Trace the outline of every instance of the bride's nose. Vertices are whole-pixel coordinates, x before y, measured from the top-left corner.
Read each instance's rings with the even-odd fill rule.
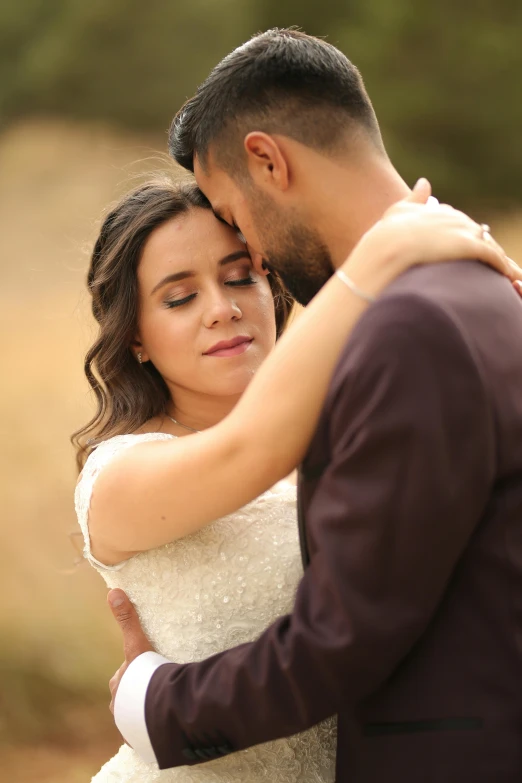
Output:
[[[213,292],[209,296],[208,304],[204,313],[204,325],[208,328],[234,320],[239,320],[243,317],[241,310],[236,302],[232,292],[228,292],[221,289]]]

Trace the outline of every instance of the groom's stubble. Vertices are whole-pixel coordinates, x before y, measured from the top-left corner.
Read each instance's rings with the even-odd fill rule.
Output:
[[[389,164],[376,116],[358,70],[340,51],[327,42],[293,29],[272,29],[256,36],[226,56],[211,72],[195,93],[176,114],[169,133],[169,150],[178,163],[195,174],[198,183],[216,209],[216,214],[247,221],[234,203],[234,194],[225,181],[223,193],[209,178],[211,169],[226,174],[243,193],[257,237],[254,246],[266,256],[268,266],[277,271],[290,292],[302,304],[307,304],[334,273],[334,266],[342,262],[371,223],[379,218],[387,207],[383,193],[390,195],[390,177]],[[255,187],[248,170],[248,154],[255,157],[257,153],[244,147],[247,136],[256,130],[274,139],[283,138],[308,158],[302,162],[300,185],[310,188],[300,204],[295,188],[288,198],[265,189],[266,181],[256,178],[262,189]],[[376,172],[377,205],[368,192],[368,176],[362,190],[370,197],[365,199],[353,184],[356,179],[343,176],[343,181],[352,183],[346,194],[330,163],[338,160],[344,176],[347,165],[360,174],[363,158],[372,161],[371,168]],[[331,188],[325,186],[329,176],[333,179]]]
[[[277,271],[287,289],[299,304],[306,306],[335,271],[330,251],[317,230],[306,222],[303,216],[289,209],[283,212],[267,195],[257,188],[250,186],[248,196],[251,215],[258,236],[262,244],[266,268]]]

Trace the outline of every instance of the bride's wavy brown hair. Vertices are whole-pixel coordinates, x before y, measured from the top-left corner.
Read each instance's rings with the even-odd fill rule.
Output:
[[[131,433],[153,417],[166,413],[170,395],[165,381],[151,361],[140,366],[130,348],[137,331],[138,307],[137,270],[146,241],[154,230],[166,222],[196,208],[211,209],[210,204],[193,179],[175,183],[164,177],[144,184],[127,194],[106,216],[93,250],[87,277],[88,288],[92,298],[92,312],[99,325],[99,335],[85,357],[84,371],[97,403],[97,409],[91,420],[72,435],[71,440],[77,451],[76,459],[80,471],[90,452],[99,441],[116,435]],[[272,272],[268,277],[274,298],[277,336],[281,334],[287,322],[293,302],[278,276]]]

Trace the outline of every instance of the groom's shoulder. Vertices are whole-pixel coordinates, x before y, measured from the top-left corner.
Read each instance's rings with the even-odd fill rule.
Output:
[[[413,267],[394,281],[362,317],[346,343],[332,380],[332,391],[350,375],[382,371],[383,365],[414,364],[416,355],[427,352],[442,360],[446,351],[463,354],[468,353],[468,337],[473,328],[474,320],[497,317],[505,305],[505,299],[514,296],[510,285],[505,279],[479,262],[456,261],[442,264]]]
[[[493,318],[505,312],[506,304],[513,301],[513,290],[508,280],[485,264],[477,261],[456,260],[451,262],[412,267],[390,284],[361,320],[353,335],[354,343],[366,333],[372,336],[376,331],[381,339],[382,333],[402,326],[413,329],[412,334],[421,339],[429,332],[429,326],[439,327],[442,322],[449,326],[441,333],[467,331],[476,319]]]
[[[504,278],[487,265],[478,261],[460,260],[441,263],[413,266],[393,281],[385,290],[380,299],[384,301],[388,298],[396,296],[409,294],[420,296],[424,299],[442,307],[448,302],[454,306],[459,306],[459,301],[463,304],[470,301],[470,292],[490,291],[495,282],[500,283],[500,288],[509,286]]]

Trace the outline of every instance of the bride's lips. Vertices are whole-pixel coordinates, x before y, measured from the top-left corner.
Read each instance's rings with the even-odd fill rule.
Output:
[[[239,336],[231,340],[218,342],[203,354],[207,356],[220,357],[229,357],[238,355],[245,352],[253,341],[253,338],[245,336]]]

